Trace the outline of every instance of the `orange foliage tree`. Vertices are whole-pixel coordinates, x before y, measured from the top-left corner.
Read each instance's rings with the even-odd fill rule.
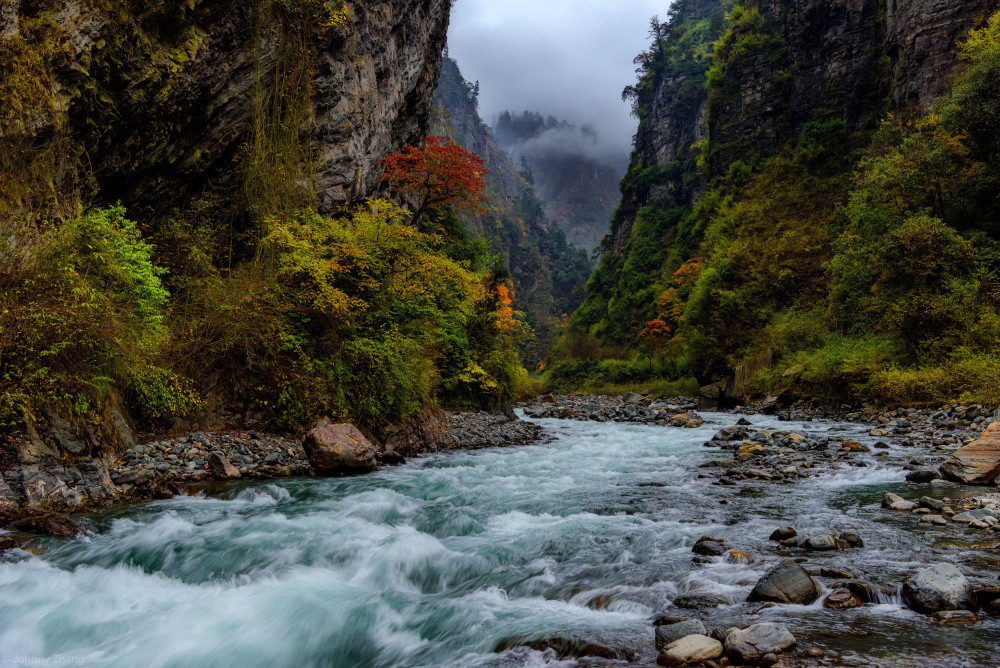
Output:
[[[672,278],[674,282],[683,287],[690,287],[697,283],[702,271],[702,258],[695,258],[687,261],[673,274]]]
[[[671,336],[671,329],[664,320],[657,319],[647,322],[643,330],[640,334],[640,339],[649,342],[656,349]]]
[[[449,137],[433,136],[425,139],[421,147],[406,146],[402,151],[390,155],[381,163],[385,169],[382,179],[393,185],[399,192],[416,196],[420,202],[415,218],[432,209],[448,206],[456,210],[468,210],[481,213],[485,202],[485,176],[488,172],[481,158],[458,145]]]

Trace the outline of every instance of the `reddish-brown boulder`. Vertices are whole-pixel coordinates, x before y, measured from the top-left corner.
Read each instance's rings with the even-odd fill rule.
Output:
[[[306,455],[317,473],[330,476],[363,474],[377,470],[376,449],[372,444],[353,424],[333,424],[328,420],[323,420],[303,437],[303,443]]]
[[[952,457],[940,467],[942,474],[947,478],[954,481],[972,485],[981,484],[991,484],[1000,474],[1000,423],[995,422],[986,430],[980,438],[954,452]]]

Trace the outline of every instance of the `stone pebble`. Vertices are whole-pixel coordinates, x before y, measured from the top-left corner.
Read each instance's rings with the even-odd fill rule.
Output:
[[[208,460],[212,452],[220,452],[244,476],[259,478],[287,477],[311,474],[311,469],[301,442],[274,435],[263,435],[257,432],[227,432],[217,433],[191,432],[179,437],[165,438],[136,445],[125,453],[110,469],[111,480],[124,492],[142,486],[153,480],[166,479],[178,482],[200,482],[211,478]]]

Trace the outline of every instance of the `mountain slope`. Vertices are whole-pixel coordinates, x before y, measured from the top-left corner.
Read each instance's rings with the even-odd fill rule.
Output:
[[[607,230],[607,224],[621,197],[618,185],[625,171],[626,156],[601,142],[593,128],[586,126],[580,128],[550,116],[546,119],[536,112],[525,111],[518,117],[505,110],[498,118],[496,132],[497,141],[516,161],[525,160],[533,173],[536,189],[546,205],[546,215],[564,230],[572,243],[589,251],[596,247]]]
[[[522,345],[521,352],[526,365],[533,366],[542,360],[558,334],[564,316],[574,311],[582,301],[584,286],[591,269],[586,253],[567,241],[567,235],[546,217],[544,202],[536,195],[531,172],[518,169],[508,153],[499,146],[491,130],[479,117],[474,88],[464,80],[456,62],[446,56],[436,96],[437,106],[434,131],[451,136],[459,145],[483,158],[489,171],[487,178],[487,213],[483,215],[465,215],[464,219],[468,230],[489,240],[495,250],[503,254],[514,286],[514,308],[525,313],[525,320],[535,332],[535,339]]]
[[[982,27],[999,2],[950,3],[934,0],[896,5],[885,13],[878,2],[750,1],[681,1],[674,4],[668,22],[653,25],[654,44],[641,58],[640,82],[626,90],[640,122],[632,163],[622,185],[623,198],[583,305],[573,317],[575,334],[626,357],[655,357],[661,362],[626,366],[634,377],[695,375],[702,384],[729,377],[726,392],[740,396],[797,386],[804,394],[844,400],[905,401],[995,397],[990,369],[996,304],[991,278],[997,241],[997,194],[989,134],[995,94],[985,82],[996,68],[994,28],[973,34],[972,47],[960,48],[970,29]],[[655,340],[642,332],[653,319],[671,333]],[[567,379],[580,365],[564,365]]]

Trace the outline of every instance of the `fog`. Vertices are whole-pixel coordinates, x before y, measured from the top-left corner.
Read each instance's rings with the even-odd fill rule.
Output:
[[[638,120],[630,116],[630,106],[620,100],[622,89],[636,80],[634,57],[649,47],[649,19],[654,15],[666,16],[670,0],[455,0],[449,34],[449,48],[467,80],[480,82],[480,116],[494,127],[499,114],[506,109],[516,114],[528,110],[557,117],[581,128],[572,134],[587,150],[617,154],[629,151]],[[556,132],[543,141],[557,140]],[[559,132],[563,141],[570,137],[564,132]],[[583,133],[584,126],[589,126],[589,136]]]

